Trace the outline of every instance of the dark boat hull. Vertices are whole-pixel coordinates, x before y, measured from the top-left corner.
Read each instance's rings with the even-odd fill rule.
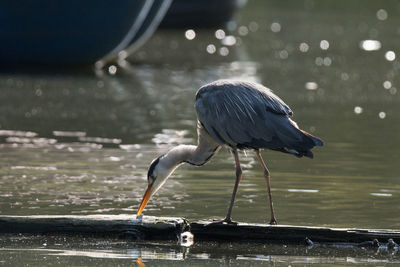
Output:
[[[194,28],[215,27],[222,26],[232,19],[233,15],[239,6],[244,4],[246,0],[174,0],[172,4],[160,26],[163,28]]]
[[[153,1],[143,0],[121,0],[116,3],[104,0],[96,1],[58,0],[60,1],[44,0],[39,2],[33,1],[13,1],[9,0],[0,2],[0,63],[10,65],[71,65],[93,63],[101,59],[105,56],[110,56],[117,53],[128,46],[145,20],[147,15],[151,8]]]

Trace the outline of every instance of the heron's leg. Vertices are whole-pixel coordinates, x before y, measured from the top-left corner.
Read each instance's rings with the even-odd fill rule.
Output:
[[[214,224],[228,223],[229,224],[237,224],[237,222],[232,221],[231,218],[231,213],[233,208],[235,197],[237,192],[238,186],[241,180],[242,176],[242,170],[240,165],[238,153],[236,149],[232,150],[235,159],[236,173],[236,180],[233,191],[230,204],[228,210],[227,214],[225,218],[226,219],[214,221],[209,224],[209,225]]]
[[[233,191],[231,201],[229,207],[228,212],[226,216],[225,220],[231,221],[231,213],[233,208],[235,197],[237,192],[238,186],[241,180],[242,176],[242,170],[240,164],[237,150],[233,150],[235,160],[236,172],[236,180]]]
[[[275,217],[274,211],[272,198],[270,184],[270,174],[268,169],[264,162],[259,150],[255,150],[258,158],[264,171],[264,175],[266,180],[267,185],[267,189],[269,201],[270,210],[271,214],[271,219],[269,223],[270,224],[276,225],[277,223],[277,221]]]

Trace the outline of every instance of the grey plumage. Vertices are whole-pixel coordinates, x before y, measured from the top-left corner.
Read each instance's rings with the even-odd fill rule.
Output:
[[[241,149],[246,148],[259,149],[266,148],[292,154],[299,157],[306,156],[312,158],[313,154],[310,150],[315,146],[322,146],[323,142],[318,138],[298,128],[296,123],[289,118],[294,113],[279,97],[274,94],[267,88],[259,84],[249,82],[224,80],[219,80],[201,87],[197,92],[195,106],[200,123],[216,142],[221,145],[228,145],[233,148],[237,148]]]

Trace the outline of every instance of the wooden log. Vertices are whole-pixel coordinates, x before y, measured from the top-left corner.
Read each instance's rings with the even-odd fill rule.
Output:
[[[71,235],[94,236],[105,236],[141,240],[176,240],[180,235],[188,226],[186,221],[181,218],[164,217],[160,218],[151,216],[119,215],[88,215],[84,216],[64,215],[38,215],[36,216],[0,216],[0,233],[14,233],[37,234],[60,234]]]
[[[400,243],[400,230],[383,230],[365,229],[343,228],[314,227],[306,226],[276,225],[240,223],[236,225],[232,225],[224,224],[207,226],[208,221],[195,222],[190,224],[190,229],[196,240],[215,241],[248,241],[289,244],[302,244],[306,245],[321,244],[359,244],[367,246],[377,246],[377,243],[373,242],[376,238],[377,242],[386,243],[391,239],[398,244]]]
[[[194,235],[195,241],[217,241],[250,242],[314,245],[329,244],[351,244],[356,246],[377,247],[379,243],[388,244],[393,240],[392,246],[398,247],[400,240],[400,230],[394,230],[355,229],[301,226],[240,223],[236,225],[221,224],[217,225],[208,225],[211,221],[201,221],[189,223],[183,218],[162,217],[125,215],[95,215],[79,216],[67,215],[49,216],[45,215],[37,216],[4,216],[0,217],[0,233],[50,234],[55,235],[59,234],[68,235],[95,236],[107,236],[115,238],[120,238],[146,240],[180,240],[182,232],[189,231]]]

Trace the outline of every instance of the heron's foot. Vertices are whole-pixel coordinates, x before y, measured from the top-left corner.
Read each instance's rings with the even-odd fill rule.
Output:
[[[206,225],[207,226],[213,225],[224,224],[236,225],[239,223],[235,221],[230,220],[232,219],[230,218],[224,218],[226,219],[216,220],[212,220],[214,221]]]
[[[275,218],[271,218],[270,222],[268,223],[271,225],[277,225],[277,220]]]

